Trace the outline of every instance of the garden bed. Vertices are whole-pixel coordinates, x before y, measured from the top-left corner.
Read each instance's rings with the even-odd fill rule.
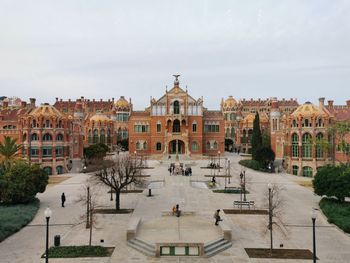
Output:
[[[218,193],[235,194],[239,194],[241,193],[241,189],[238,187],[229,187],[231,188],[221,189],[217,189],[213,190],[214,193]],[[249,190],[248,192],[246,189],[245,194],[249,194]],[[243,194],[244,194],[243,190],[242,193]]]
[[[350,233],[350,203],[348,202],[341,202],[335,199],[325,198],[323,198],[320,202],[320,207],[323,212],[326,216],[328,220],[328,222],[336,225],[340,228],[346,233]]]
[[[224,213],[227,214],[239,214],[256,215],[268,215],[268,210],[256,209],[249,209],[244,208],[240,209],[223,209]]]
[[[89,257],[110,257],[114,251],[114,247],[91,246],[90,246],[60,246],[56,247],[50,247],[48,253],[49,258],[68,258]],[[42,256],[43,259],[45,256],[45,252]]]
[[[133,209],[118,209],[120,210],[112,209],[95,209],[94,212],[94,214],[129,214],[133,212],[135,210]]]
[[[0,205],[0,242],[9,236],[15,233],[32,221],[38,210],[40,205],[40,201],[36,198],[35,200],[27,204],[4,205]]]
[[[141,193],[145,190],[139,189],[134,189],[130,190],[121,190],[121,193]],[[114,190],[112,191],[108,191],[108,195],[109,194],[112,192],[114,195],[115,191]]]
[[[264,172],[272,172],[266,168],[262,167],[262,165],[258,162],[254,160],[246,159],[242,160],[240,160],[239,163],[241,165],[254,170]]]
[[[245,248],[246,253],[247,253],[250,258],[267,258],[288,259],[293,259],[308,260],[312,260],[313,258],[313,254],[310,250],[306,249],[273,249],[271,254],[269,248]]]

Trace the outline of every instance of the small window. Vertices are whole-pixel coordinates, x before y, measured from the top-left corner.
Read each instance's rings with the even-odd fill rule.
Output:
[[[293,165],[292,168],[292,174],[294,175],[298,175],[299,169],[299,167],[295,165]]]
[[[198,151],[198,143],[196,142],[192,142],[192,151]]]
[[[52,137],[51,134],[47,133],[43,136],[43,141],[52,141]]]
[[[157,151],[161,151],[161,146],[162,146],[160,142],[157,142],[156,145],[156,149]]]
[[[197,125],[198,124],[194,123],[192,125],[192,130],[193,132],[197,132]]]
[[[161,124],[159,123],[157,123],[157,133],[160,133],[161,131]]]
[[[63,135],[62,134],[58,134],[56,137],[56,141],[63,141]]]

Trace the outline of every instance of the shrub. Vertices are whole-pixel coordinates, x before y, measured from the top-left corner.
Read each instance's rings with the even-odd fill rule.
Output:
[[[31,201],[35,199],[36,194],[44,192],[48,183],[48,176],[45,172],[39,165],[35,164],[29,164],[25,162],[15,162],[9,169],[5,171],[4,178],[3,178],[5,186],[2,191],[1,196],[3,202],[16,204],[17,203],[26,203]]]
[[[265,167],[264,167],[257,161],[256,160],[244,159],[245,160],[240,160],[239,163],[240,164],[243,166],[250,168],[254,170],[261,171],[267,171]]]
[[[90,161],[100,160],[104,158],[106,155],[109,149],[107,145],[100,143],[98,144],[90,145],[89,147],[85,148],[84,149],[84,157]]]
[[[25,204],[5,205],[6,204],[0,205],[0,242],[9,236],[18,231],[30,222],[36,214],[39,208],[39,201],[40,200],[36,199],[29,203]]]
[[[314,179],[313,182],[314,191],[316,194],[321,196],[324,195],[331,197],[335,196],[339,201],[344,201],[346,197],[350,196],[350,168],[344,165],[340,166],[333,166],[329,165],[323,167],[318,170]]]
[[[264,169],[268,166],[268,164],[272,163],[275,159],[275,154],[273,150],[272,150],[269,145],[268,147],[262,147],[256,151],[256,158],[255,160],[259,162]]]
[[[333,223],[343,230],[344,231],[348,233],[350,233],[350,203],[345,202],[341,202],[338,200],[333,199],[329,198],[323,198],[320,202],[320,207],[325,215],[327,216],[328,220],[329,223]]]

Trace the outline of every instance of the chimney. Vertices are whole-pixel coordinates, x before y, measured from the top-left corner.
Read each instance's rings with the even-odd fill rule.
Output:
[[[350,100],[347,100],[346,103],[347,107],[350,108]]]
[[[36,100],[35,98],[30,98],[30,106],[33,108],[35,108],[35,104]]]
[[[320,108],[324,108],[324,103],[325,99],[326,98],[323,97],[319,98],[319,106]]]
[[[333,105],[334,101],[332,100],[328,100],[328,107],[331,109],[333,109]]]
[[[22,101],[21,104],[21,108],[25,108],[27,105],[26,101]]]

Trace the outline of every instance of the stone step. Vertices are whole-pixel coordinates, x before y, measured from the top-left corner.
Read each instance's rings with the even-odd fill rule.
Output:
[[[153,245],[141,239],[137,238],[135,238],[135,241],[141,243],[145,246],[149,248],[151,250],[155,250],[155,245]]]
[[[145,244],[146,242],[135,239],[133,239],[128,241],[128,246],[129,246],[142,253],[148,256],[155,256],[156,254],[155,247],[149,244]]]
[[[210,243],[205,246],[204,251],[206,256],[209,257],[210,257],[219,253],[231,247],[233,243],[227,240],[221,239],[222,240],[217,240]]]
[[[210,249],[210,248],[223,241],[225,240],[222,238],[215,240],[209,242],[205,244],[204,245],[204,250]]]

